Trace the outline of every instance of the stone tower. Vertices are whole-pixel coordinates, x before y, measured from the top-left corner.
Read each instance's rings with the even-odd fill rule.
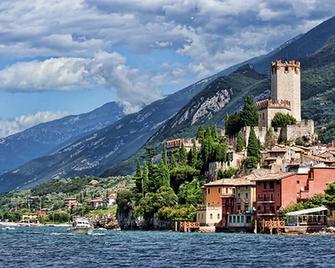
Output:
[[[291,107],[291,112],[292,114],[298,122],[301,121],[301,85],[300,62],[294,60],[288,61],[284,61],[279,60],[272,62],[271,77],[271,86],[272,100],[279,103],[283,100],[289,100]]]

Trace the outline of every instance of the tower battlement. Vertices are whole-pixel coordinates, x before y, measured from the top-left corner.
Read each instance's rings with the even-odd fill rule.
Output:
[[[291,105],[290,101],[286,100],[274,101],[276,100],[267,99],[265,100],[263,100],[256,102],[256,107],[257,105],[258,110],[260,110],[268,108],[280,108],[284,109],[291,110]]]
[[[300,78],[301,74],[300,70],[301,68],[301,62],[294,60],[282,61],[284,60],[277,60],[272,62],[271,69],[271,86],[272,100],[277,103],[283,100],[287,100],[290,102],[292,115],[296,118],[297,121],[301,121],[301,82]]]

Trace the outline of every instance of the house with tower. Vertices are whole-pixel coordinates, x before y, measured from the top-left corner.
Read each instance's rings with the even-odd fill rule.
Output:
[[[294,117],[297,122],[295,125],[290,125],[280,128],[273,129],[273,131],[279,140],[295,141],[298,138],[303,137],[310,140],[315,140],[316,136],[314,130],[314,124],[313,120],[305,120],[301,118],[301,62],[294,60],[285,61],[277,60],[271,63],[271,98],[255,102],[259,113],[259,126],[255,128],[256,134],[261,142],[264,143],[266,135],[267,129],[272,128],[271,124],[272,120],[277,113],[288,114]],[[250,128],[246,126],[244,133],[246,140],[248,140]]]

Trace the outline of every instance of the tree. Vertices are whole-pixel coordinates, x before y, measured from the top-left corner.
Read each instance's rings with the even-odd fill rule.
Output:
[[[238,170],[239,169],[237,169],[233,167],[229,167],[228,169],[224,170],[220,169],[218,172],[218,177],[219,179],[226,178],[230,178],[236,174]]]
[[[196,206],[198,204],[200,204],[202,200],[202,196],[201,183],[198,178],[194,178],[191,182],[187,182],[181,185],[178,195],[179,201],[180,204],[184,204]]]
[[[272,128],[268,128],[266,134],[265,138],[265,142],[264,146],[267,148],[271,148],[272,147],[276,144],[277,139],[275,134]]]
[[[200,142],[198,143],[202,143],[204,140],[205,134],[205,130],[201,125],[198,129],[196,139]]]
[[[239,131],[237,136],[236,145],[236,152],[241,152],[245,147],[245,141],[244,136],[241,131]]]
[[[185,148],[184,147],[183,143],[182,143],[180,148],[179,149],[179,164],[182,165],[186,165],[187,163],[187,152]]]
[[[225,121],[225,134],[229,136],[232,136],[239,132],[243,126],[240,117],[240,112],[237,112],[236,114],[230,115],[227,114]]]
[[[136,170],[134,178],[135,182],[135,184],[136,192],[139,193],[143,194],[143,181],[141,169],[140,163],[137,159],[136,168]]]
[[[146,162],[145,162],[143,166],[142,179],[142,194],[144,195],[148,190],[149,173],[149,168]]]
[[[157,152],[155,148],[151,147],[145,147],[146,154],[145,159],[149,165],[151,165],[153,161],[153,159],[157,154]]]
[[[213,139],[216,139],[217,137],[217,131],[216,126],[212,126],[211,129],[211,135]]]
[[[253,126],[250,131],[248,142],[247,152],[247,156],[250,157],[255,157],[259,163],[260,157],[260,142],[257,137],[255,133]]]
[[[292,115],[284,113],[276,113],[271,122],[272,127],[276,128],[280,127],[284,127],[288,125],[292,125],[296,124],[296,120]]]
[[[328,184],[327,189],[325,191],[325,195],[326,203],[329,208],[333,210],[335,209],[335,182]]]
[[[256,105],[253,102],[253,97],[251,96],[249,96],[244,99],[244,106],[241,112],[240,113],[240,120],[242,125],[245,126],[252,126],[250,127],[256,126],[258,125],[258,121],[259,117]]]
[[[167,155],[166,143],[163,144],[162,155],[162,161],[163,165],[168,166]]]

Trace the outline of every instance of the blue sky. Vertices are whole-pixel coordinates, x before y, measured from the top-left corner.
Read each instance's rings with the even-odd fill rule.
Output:
[[[272,1],[258,0],[115,0],[39,0],[29,1],[1,0],[0,8],[0,138],[39,123],[61,117],[68,114],[76,114],[89,111],[109,101],[119,101],[128,113],[136,111],[144,105],[237,63],[270,51],[291,38],[312,28],[333,15],[334,5],[332,0],[276,0]]]

